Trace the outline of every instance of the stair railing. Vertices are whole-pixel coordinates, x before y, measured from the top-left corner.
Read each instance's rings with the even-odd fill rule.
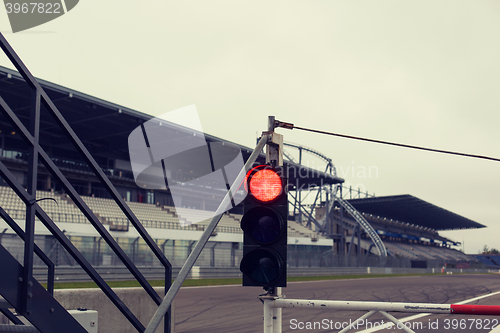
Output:
[[[28,166],[28,186],[27,191],[1,161],[0,163],[0,174],[26,205],[26,215],[24,263],[21,287],[21,308],[17,310],[24,315],[29,314],[34,304],[32,295],[33,281],[33,254],[35,250],[34,238],[35,216],[39,219],[76,261],[87,273],[136,329],[141,333],[145,329],[143,325],[118,297],[91,265],[36,202],[36,188],[39,159],[53,176],[61,185],[72,200],[124,264],[156,304],[161,304],[161,298],[91,210],[45,151],[39,144],[40,124],[40,112],[42,104],[48,112],[66,135],[75,148],[81,155],[95,175],[118,205],[160,262],[165,268],[165,292],[170,288],[172,277],[172,268],[170,263],[118,192],[67,122],[48,95],[27,68],[0,32],[0,46],[32,90],[32,97],[30,129],[28,130],[0,95],[0,110],[30,147]],[[170,310],[165,317],[165,332],[170,332]]]

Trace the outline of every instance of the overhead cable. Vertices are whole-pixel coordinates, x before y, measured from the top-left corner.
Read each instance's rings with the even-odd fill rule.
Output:
[[[482,155],[470,154],[458,152],[444,150],[405,144],[386,141],[372,139],[354,136],[324,131],[307,128],[296,126],[290,123],[286,123],[278,121],[276,121],[276,127],[283,127],[289,129],[295,129],[334,136],[364,141],[382,144],[408,148],[441,153],[468,157],[496,161],[500,162],[500,159],[492,157]]]

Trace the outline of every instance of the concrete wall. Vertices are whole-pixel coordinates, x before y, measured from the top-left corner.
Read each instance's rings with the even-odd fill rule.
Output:
[[[441,273],[441,268],[407,268],[385,267],[330,267],[326,268],[322,267],[300,268],[288,267],[288,276],[317,276],[340,275],[352,275],[375,274],[418,274],[437,273]],[[499,269],[446,269],[445,272],[458,273],[500,273]]]
[[[82,308],[98,311],[98,333],[114,333],[118,332],[123,333],[136,333],[137,331],[132,325],[100,289],[63,289],[54,291],[54,297],[59,301],[62,306],[68,310]],[[137,318],[146,327],[158,307],[142,288],[113,288],[114,291]],[[159,295],[164,295],[164,288],[159,287],[155,289]],[[164,332],[163,327],[163,321],[156,332]]]

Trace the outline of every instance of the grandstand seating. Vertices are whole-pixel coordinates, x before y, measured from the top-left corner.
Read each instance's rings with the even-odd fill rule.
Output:
[[[500,265],[500,255],[471,255],[480,262],[487,266],[495,267],[499,267]]]
[[[436,259],[450,259],[450,254],[443,253],[436,248],[437,249],[433,249],[433,246],[422,246],[418,245],[417,247],[419,251],[425,252],[426,253]]]
[[[407,257],[411,259],[419,259],[419,256],[409,249],[404,246],[401,246],[401,243],[384,242],[385,246],[398,256]]]
[[[162,208],[153,204],[149,204],[133,202],[127,202],[127,204],[139,220],[154,221],[178,223],[178,218],[168,211],[162,210]],[[93,211],[106,220],[116,218],[125,218],[125,216],[114,200],[94,197],[82,196],[83,199],[86,203]]]
[[[211,220],[207,219],[198,223],[182,227],[179,222],[179,218],[176,213],[175,207],[133,202],[126,203],[145,227],[171,229],[194,230],[203,231]],[[444,260],[467,261],[472,259],[459,251],[443,247],[423,245],[419,244],[391,241],[386,240],[384,243],[390,255],[412,259],[425,260],[431,260],[435,259]],[[67,195],[44,191],[37,191],[37,199],[48,199],[37,202],[55,222],[89,223],[86,218]],[[103,224],[128,226],[129,222],[114,200],[88,196],[82,196],[83,200],[100,220]],[[10,187],[0,186],[0,204],[14,219],[25,219],[25,205]],[[242,233],[240,226],[242,215],[224,213],[216,229],[216,233]],[[288,237],[310,238],[311,240],[326,239],[324,236],[296,221],[288,220]],[[344,221],[346,230],[352,234],[357,224],[346,215]],[[402,223],[377,217],[377,222],[383,221],[389,224],[414,229],[417,226],[408,226]],[[369,249],[372,243],[362,238],[360,242],[363,249]],[[193,209],[190,212],[194,218],[199,218],[204,213]],[[490,259],[480,258],[481,261],[494,265]],[[430,233],[438,233],[434,230],[426,229]],[[338,221],[338,215],[333,217]],[[357,245],[357,236],[354,241]],[[500,263],[498,257],[496,262]]]
[[[410,252],[419,258],[426,259],[436,259],[436,257],[427,252],[422,250],[421,247],[416,244],[404,243],[398,243],[394,244]]]
[[[471,261],[472,258],[456,250],[444,247],[432,246],[417,244],[385,241],[384,243],[388,251],[393,255],[417,260],[434,260],[467,261]]]
[[[127,202],[127,204],[144,226],[171,229],[196,230],[204,230],[210,221],[210,218],[193,225],[181,227],[174,207],[134,202]],[[44,191],[37,191],[37,199],[48,199],[37,202],[55,222],[89,223],[87,219],[67,195]],[[103,224],[118,225],[128,225],[128,220],[114,200],[89,196],[82,196],[83,200]],[[0,204],[14,219],[25,219],[25,205],[10,187],[0,186]],[[215,232],[242,233],[240,223],[242,215],[225,213],[219,222]],[[294,221],[289,221],[288,236],[291,237],[324,238],[324,237],[300,224]],[[202,211],[190,210],[194,217],[203,214]]]
[[[74,204],[67,201],[64,196],[58,195],[52,192],[44,191],[37,191],[38,204],[48,215],[53,220],[62,222],[81,223],[86,223],[87,220],[81,212]],[[20,219],[24,219],[26,207],[24,203],[10,187],[0,186],[0,206],[4,208],[13,218]]]

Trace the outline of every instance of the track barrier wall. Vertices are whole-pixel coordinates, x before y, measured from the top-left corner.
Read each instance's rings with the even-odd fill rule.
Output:
[[[104,294],[100,289],[89,288],[87,289],[63,289],[54,291],[54,296],[63,307],[67,309],[73,309],[84,308],[98,311],[99,333],[113,333],[117,332],[124,333],[133,333],[138,332],[134,328],[124,317],[121,313]],[[151,300],[142,288],[112,288],[120,298],[142,323],[147,324],[154,314],[158,306]],[[158,287],[154,288],[159,295],[164,295],[164,287]],[[156,332],[164,332],[163,321]]]
[[[323,276],[344,275],[383,274],[424,274],[441,273],[441,269],[435,268],[429,268],[425,269],[417,268],[366,267],[331,267],[327,268],[315,267],[288,267],[288,276]],[[206,267],[194,266],[188,277],[190,279],[204,279],[241,278],[241,273],[238,267]],[[90,281],[90,279],[80,267],[64,267],[58,266],[56,270],[55,278],[56,282],[65,282]],[[125,267],[96,267],[96,269],[106,281],[119,280],[132,280],[132,276]],[[164,278],[164,271],[159,267],[139,267],[138,268],[148,280],[160,280]],[[443,272],[450,274],[465,273],[495,273],[500,274],[500,270],[496,269],[447,269]],[[40,268],[35,268],[34,275],[40,282],[45,282],[46,276],[46,269]],[[173,276],[175,279],[181,267],[173,267]]]

